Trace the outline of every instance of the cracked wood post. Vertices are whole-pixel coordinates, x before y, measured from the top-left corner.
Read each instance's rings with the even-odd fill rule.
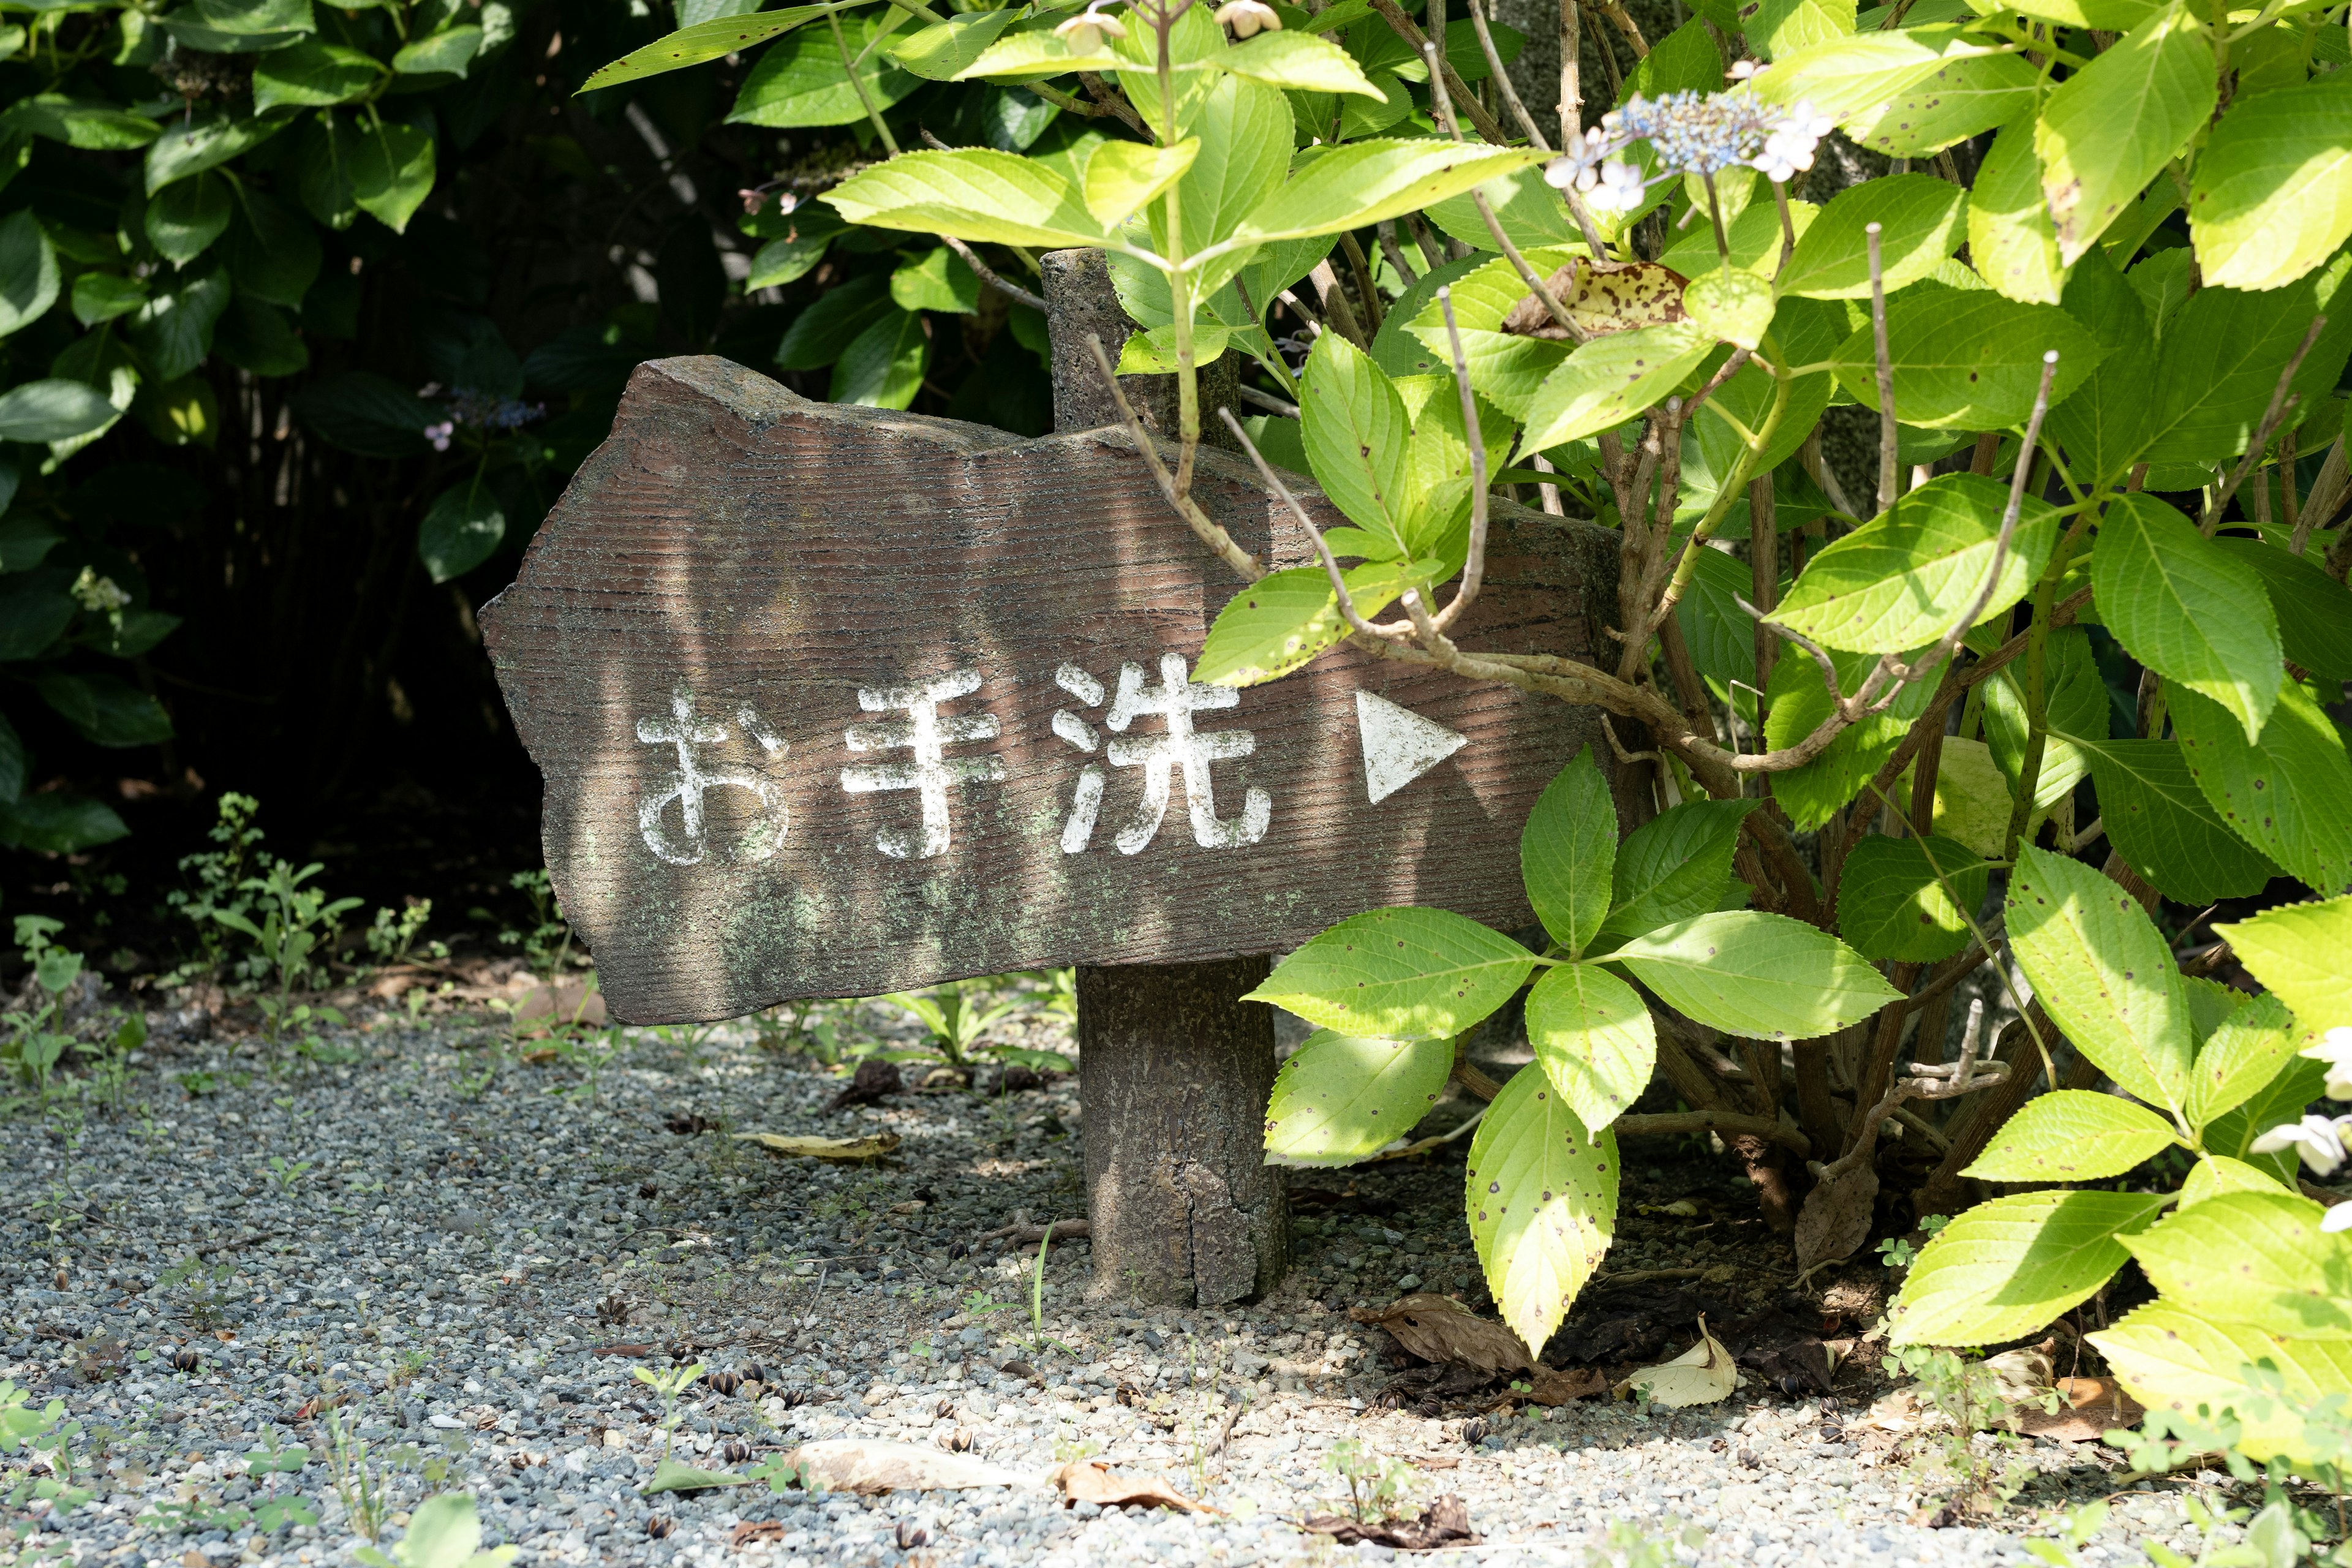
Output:
[[[1263,1296],[1280,1281],[1290,1263],[1285,1173],[1263,1162],[1263,1121],[1276,1068],[1272,1008],[1239,999],[1270,972],[1269,959],[1254,955],[1202,963],[1078,966],[1076,985],[1082,1131],[1094,1272],[1090,1296],[1156,1304],[1213,1306]],[[1115,362],[1131,326],[1119,309],[1102,251],[1078,248],[1044,257],[1056,431],[1093,429],[1119,421],[1086,339],[1097,335]],[[1174,439],[1179,421],[1176,377],[1126,377],[1126,391],[1149,428]],[[1200,377],[1204,427],[1212,425],[1215,404],[1234,401],[1234,361],[1231,355]]]

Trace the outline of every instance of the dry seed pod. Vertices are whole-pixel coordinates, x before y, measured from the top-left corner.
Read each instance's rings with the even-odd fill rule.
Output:
[[[722,1395],[732,1396],[740,1387],[745,1380],[741,1373],[732,1370],[722,1370],[708,1374],[706,1381],[712,1389]]]
[[[730,1464],[738,1464],[749,1461],[752,1456],[752,1449],[750,1444],[739,1439],[727,1442],[722,1448],[723,1458]]]
[[[904,1551],[928,1544],[929,1538],[927,1531],[910,1520],[905,1520],[898,1522],[896,1532],[896,1541],[900,1550]]]
[[[667,1516],[656,1515],[648,1518],[646,1523],[646,1531],[648,1537],[656,1540],[664,1539],[669,1536],[675,1528],[673,1521]]]
[[[182,1347],[173,1351],[170,1358],[170,1363],[175,1370],[186,1373],[197,1372],[203,1364],[200,1353],[192,1347]]]

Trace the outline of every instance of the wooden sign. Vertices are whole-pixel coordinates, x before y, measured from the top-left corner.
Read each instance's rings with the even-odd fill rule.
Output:
[[[546,782],[543,847],[564,910],[594,953],[611,1013],[632,1023],[722,1019],[795,997],[865,994],[1025,967],[1192,961],[1286,951],[1346,914],[1398,902],[1442,905],[1507,928],[1531,919],[1517,868],[1518,830],[1539,791],[1599,726],[1581,710],[1341,648],[1277,683],[1234,690],[1189,679],[1210,624],[1238,584],[1169,510],[1123,430],[1024,439],[976,425],[808,401],[726,360],[689,357],[640,366],[609,438],[583,465],[481,624],[511,713]],[[1465,647],[1589,655],[1579,583],[1613,591],[1614,535],[1502,504],[1482,598],[1456,635]],[[1244,545],[1278,566],[1311,563],[1311,544],[1240,458],[1204,451],[1197,495]],[[1327,527],[1342,520],[1311,489],[1302,498]]]

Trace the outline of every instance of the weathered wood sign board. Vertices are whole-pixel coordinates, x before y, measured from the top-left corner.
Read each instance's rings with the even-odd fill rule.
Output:
[[[1518,828],[1541,788],[1598,727],[1580,710],[1341,648],[1285,680],[1238,691],[1187,678],[1234,579],[1170,511],[1123,431],[1025,439],[974,425],[808,401],[729,361],[688,357],[639,367],[609,438],[583,465],[481,624],[512,716],[546,780],[545,852],[564,910],[594,952],[610,1011],[629,1023],[722,1019],[794,997],[858,994],[1046,964],[1188,962],[1286,950],[1348,913],[1394,903],[1440,904],[1507,927],[1530,919],[1517,868]],[[1579,584],[1611,582],[1613,535],[1502,506],[1482,599],[1457,635],[1465,647],[1589,654]],[[1238,458],[1205,451],[1197,494],[1245,546],[1281,566],[1312,562],[1311,544]],[[1318,521],[1342,520],[1310,491]]]

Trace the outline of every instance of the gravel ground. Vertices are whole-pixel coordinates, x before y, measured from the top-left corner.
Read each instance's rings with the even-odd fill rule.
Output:
[[[2116,1457],[2045,1442],[2021,1452],[2035,1481],[1992,1529],[1914,1525],[1948,1488],[1865,1417],[1875,1347],[1858,1345],[1836,1399],[1792,1399],[1751,1375],[1724,1405],[1670,1414],[1600,1402],[1497,1415],[1496,1395],[1381,1409],[1393,1346],[1344,1310],[1418,1286],[1484,1303],[1458,1205],[1461,1151],[1350,1172],[1299,1225],[1299,1268],[1274,1300],[1242,1310],[1141,1313],[1086,1304],[1087,1246],[1055,1247],[1032,1325],[1029,1246],[1004,1257],[971,1240],[1003,1225],[1083,1215],[1075,1080],[992,1097],[939,1087],[835,1114],[840,1081],[737,1030],[644,1031],[594,1076],[480,1022],[386,1013],[327,1042],[330,1058],[268,1074],[257,1042],[158,1037],[131,1078],[129,1109],[68,1128],[21,1117],[0,1127],[0,1373],[80,1422],[76,1479],[97,1498],[61,1518],[38,1502],[1,1508],[20,1555],[108,1563],[350,1563],[362,1521],[343,1494],[366,1477],[392,1541],[423,1496],[461,1487],[478,1498],[488,1542],[519,1543],[523,1562],[773,1565],[1323,1563],[1349,1552],[1296,1526],[1345,1495],[1323,1460],[1340,1438],[1412,1465],[1408,1498],[1462,1497],[1486,1561],[1586,1563],[1614,1523],[1706,1564],[2007,1563],[2063,1503],[2109,1494]],[[751,1489],[641,1496],[664,1444],[661,1398],[634,1375],[677,1354],[751,1380],[692,1388],[673,1446],[688,1463],[728,1468],[814,1436],[969,1443],[975,1458],[1037,1473],[1087,1452],[1209,1501],[1214,1515],[1062,1505],[1053,1491],[997,1489],[852,1497]],[[1736,1307],[1785,1292],[1791,1268],[1719,1163],[1698,1152],[1630,1171],[1616,1269],[1688,1264]],[[2085,1563],[2137,1563],[2143,1536],[2196,1553],[2175,1483],[2125,1492]],[[769,1158],[730,1131],[840,1133],[891,1130],[904,1145],[877,1167]],[[318,1519],[258,1529],[249,1511],[289,1496]],[[305,1449],[274,1473],[253,1460],[274,1447]]]

